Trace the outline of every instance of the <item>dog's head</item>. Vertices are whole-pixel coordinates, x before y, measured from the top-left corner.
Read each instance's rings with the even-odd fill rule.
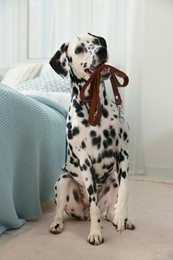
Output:
[[[107,44],[104,38],[90,34],[91,33],[86,33],[67,43],[64,43],[61,47],[55,54],[50,61],[50,64],[55,71],[64,78],[68,78],[70,75],[73,80],[74,78],[87,80],[92,74],[97,66],[104,62],[108,60]],[[106,74],[102,76],[106,78]]]

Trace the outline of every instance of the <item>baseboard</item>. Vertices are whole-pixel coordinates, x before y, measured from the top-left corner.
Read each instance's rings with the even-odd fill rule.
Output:
[[[145,175],[145,173],[144,169],[135,169],[137,170],[130,169],[129,174],[130,175]]]
[[[160,182],[164,183],[168,183],[173,184],[173,168],[162,167],[148,166],[146,168],[145,166],[144,174],[139,173],[131,174],[130,173],[130,178],[133,179],[141,180],[146,181]]]

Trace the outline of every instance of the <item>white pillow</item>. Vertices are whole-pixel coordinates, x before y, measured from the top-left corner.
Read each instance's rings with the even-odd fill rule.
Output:
[[[43,66],[43,64],[29,63],[25,64],[19,65],[18,66],[7,71],[4,78],[1,83],[2,83],[13,88],[14,88],[19,84],[25,81],[33,78],[38,76],[39,75],[41,70]]]
[[[69,110],[70,101],[71,99],[71,95],[70,93],[62,92],[46,92],[34,90],[24,90],[19,92],[23,93],[22,94],[34,96],[40,96],[51,100],[59,104],[60,105],[67,111]]]

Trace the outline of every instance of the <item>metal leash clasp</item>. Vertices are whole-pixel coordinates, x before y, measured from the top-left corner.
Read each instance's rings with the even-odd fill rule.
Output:
[[[121,105],[119,105],[117,106],[118,110],[118,114],[119,122],[122,123],[124,122],[123,111],[123,106]]]

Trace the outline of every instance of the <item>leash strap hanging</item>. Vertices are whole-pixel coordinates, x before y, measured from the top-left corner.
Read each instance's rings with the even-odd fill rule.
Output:
[[[89,115],[88,121],[90,125],[95,126],[100,123],[102,113],[102,109],[100,101],[99,93],[99,89],[101,77],[101,74],[102,70],[106,68],[110,72],[111,76],[110,79],[114,95],[115,100],[115,104],[120,108],[122,104],[122,100],[120,94],[118,90],[118,87],[126,87],[128,84],[129,80],[127,75],[123,72],[107,64],[101,64],[94,72],[89,79],[84,85],[81,90],[80,95],[81,101],[83,102],[87,102],[90,104]],[[85,97],[85,92],[87,88],[90,84],[89,95]],[[123,83],[121,84],[117,78],[118,77],[123,79]]]

